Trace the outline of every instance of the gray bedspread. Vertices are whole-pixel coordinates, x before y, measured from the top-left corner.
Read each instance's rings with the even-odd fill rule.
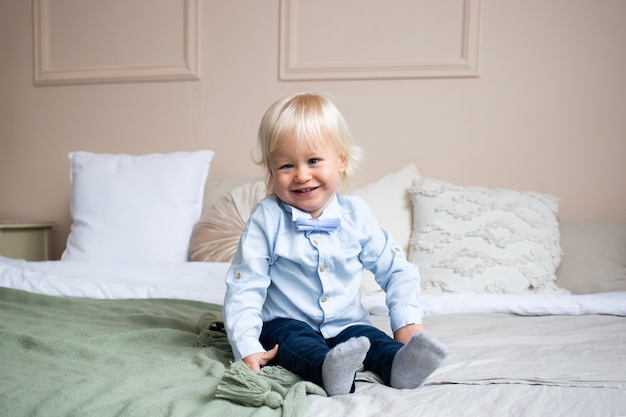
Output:
[[[428,379],[426,385],[414,390],[395,390],[378,384],[365,382],[359,383],[355,395],[320,399],[311,397],[307,416],[314,417],[335,409],[335,415],[359,415],[368,416],[391,415],[395,417],[467,416],[478,417],[496,416],[597,417],[626,416],[626,317],[603,315],[571,316],[521,316],[506,314],[451,314],[425,317],[425,327],[449,345],[450,353],[439,370]],[[377,325],[388,330],[387,317],[377,317]]]

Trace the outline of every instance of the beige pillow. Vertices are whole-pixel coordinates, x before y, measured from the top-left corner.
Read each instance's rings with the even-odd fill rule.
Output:
[[[190,261],[230,262],[236,250],[240,236],[255,204],[266,195],[262,180],[247,180],[208,180],[205,195],[205,205],[202,218],[194,228],[190,246]],[[412,208],[409,191],[415,179],[421,177],[415,164],[410,164],[397,171],[389,174],[376,181],[356,190],[351,193],[364,199],[376,215],[378,220],[403,247],[407,253],[412,227]],[[366,270],[361,288],[366,294],[382,291],[371,273]],[[229,190],[232,183],[244,181],[249,182]]]
[[[403,249],[408,253],[413,221],[413,211],[410,192],[414,179],[422,177],[414,164],[410,164],[397,171],[389,174],[373,182],[355,190],[350,194],[358,196],[365,200],[376,216],[381,226],[387,229],[393,238],[401,244]]]
[[[398,171],[388,174],[376,181],[356,190],[351,193],[364,199],[375,214],[380,225],[386,229],[397,242],[399,242],[407,255],[413,222],[413,210],[410,197],[410,192],[414,179],[421,177],[415,164],[409,164]],[[376,282],[372,273],[365,271],[360,290],[365,294],[369,294],[383,291]]]
[[[202,213],[204,214],[208,210],[223,197],[235,188],[251,182],[255,182],[261,179],[257,177],[255,178],[238,178],[216,179],[208,178],[205,186],[203,200],[203,208]]]
[[[235,188],[222,197],[204,212],[200,220],[194,227],[191,239],[189,256],[191,261],[218,262],[231,262],[236,250],[241,235],[256,203],[266,196],[266,189],[263,181],[256,181],[247,183]]]
[[[561,259],[559,228],[557,218],[558,200],[550,195],[510,190],[458,186],[437,180],[423,178],[416,181],[412,190],[413,196],[415,228],[411,239],[410,260],[419,265],[422,278],[422,289],[425,294],[460,293],[543,293],[567,292],[556,285],[556,271]]]
[[[564,252],[562,261],[557,271],[557,283],[562,287],[576,294],[617,291],[626,291],[626,222],[610,221],[575,220],[562,220],[560,223],[561,243]]]

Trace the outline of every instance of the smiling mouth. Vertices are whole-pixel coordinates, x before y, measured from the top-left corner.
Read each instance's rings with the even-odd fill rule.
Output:
[[[312,191],[320,187],[311,187],[309,188],[305,188],[294,190],[292,190],[292,192],[297,193],[307,193]]]

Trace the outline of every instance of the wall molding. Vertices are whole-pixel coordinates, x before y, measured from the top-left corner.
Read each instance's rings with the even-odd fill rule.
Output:
[[[478,67],[480,35],[482,20],[482,7],[481,0],[463,0],[462,21],[459,55],[442,58],[411,58],[399,60],[391,60],[379,59],[338,62],[320,60],[306,63],[300,61],[298,55],[298,21],[297,17],[298,7],[298,0],[281,0],[280,13],[280,48],[279,79],[284,81],[297,80],[368,79],[423,78],[479,77]]]
[[[151,63],[146,65],[124,64],[88,66],[54,67],[51,63],[51,45],[53,41],[50,31],[50,7],[54,0],[34,0],[34,62],[35,66],[34,81],[36,85],[49,85],[95,83],[128,82],[177,81],[196,80],[200,79],[200,50],[199,46],[200,32],[200,0],[184,0],[183,44],[181,54],[184,59],[180,62]]]

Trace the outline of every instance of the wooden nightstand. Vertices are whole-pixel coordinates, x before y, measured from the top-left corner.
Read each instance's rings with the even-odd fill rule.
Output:
[[[25,259],[31,261],[38,261],[49,260],[51,257],[51,245],[52,229],[55,223],[49,222],[29,222],[7,221],[0,221],[0,255],[12,258]]]

